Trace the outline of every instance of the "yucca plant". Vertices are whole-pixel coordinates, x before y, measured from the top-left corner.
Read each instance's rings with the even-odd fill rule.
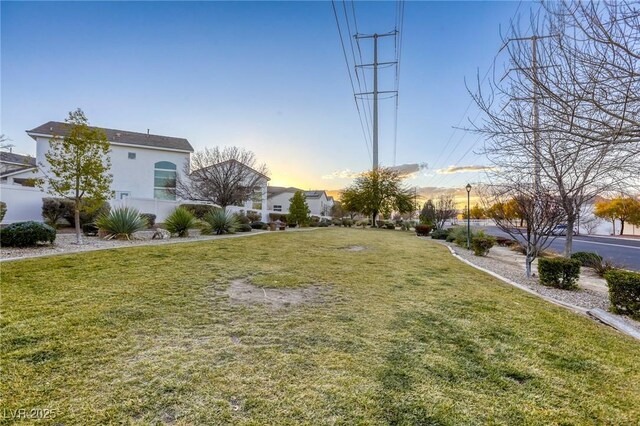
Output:
[[[183,207],[177,207],[165,220],[165,228],[172,234],[177,234],[178,237],[188,237],[189,233],[189,229],[195,228],[197,224],[197,221],[194,215],[187,209]]]
[[[206,235],[219,235],[227,233],[234,233],[239,224],[234,214],[225,211],[221,209],[217,209],[206,214],[203,219],[204,223],[201,232]]]
[[[96,224],[99,228],[99,229],[108,233],[106,238],[110,239],[114,238],[119,239],[129,239],[134,232],[146,229],[148,225],[146,220],[140,214],[138,210],[128,207],[124,207],[114,209],[107,213],[103,214],[96,220]]]

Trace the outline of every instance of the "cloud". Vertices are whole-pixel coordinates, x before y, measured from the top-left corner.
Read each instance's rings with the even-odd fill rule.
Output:
[[[404,164],[396,166],[389,167],[389,169],[397,171],[403,178],[411,178],[415,177],[422,171],[427,169],[428,167],[426,163],[415,163],[413,164]],[[335,171],[327,175],[320,177],[325,180],[340,179],[353,179],[361,175],[364,172],[355,172],[349,169],[343,169],[345,170]]]
[[[496,167],[480,165],[471,165],[467,166],[450,166],[446,168],[436,170],[436,174],[449,174],[462,173],[484,171],[493,171],[498,169]]]
[[[335,171],[330,174],[322,176],[321,178],[325,180],[338,179],[352,179],[357,177],[362,173],[360,172],[354,172],[349,169],[345,169],[340,171]]]

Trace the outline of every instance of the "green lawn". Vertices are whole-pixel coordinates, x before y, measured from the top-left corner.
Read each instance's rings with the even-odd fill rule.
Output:
[[[10,410],[40,408],[57,409],[57,417],[49,423],[66,424],[126,423],[141,424],[338,424],[637,424],[640,420],[640,343],[502,283],[453,259],[445,247],[400,231],[347,229],[321,229],[310,232],[281,232],[245,238],[115,250],[2,263],[2,394],[3,422],[10,423]],[[297,287],[320,286],[321,297],[310,303],[275,309],[269,305],[232,303],[226,292],[231,280],[246,278],[258,286]],[[361,251],[343,250],[354,245],[366,247]]]

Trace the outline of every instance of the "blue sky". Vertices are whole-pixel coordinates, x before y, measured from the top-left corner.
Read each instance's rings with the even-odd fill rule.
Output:
[[[370,167],[339,40],[331,2],[135,2],[47,2],[1,2],[1,131],[13,141],[15,152],[34,153],[36,147],[24,131],[50,120],[63,120],[69,110],[82,107],[93,125],[166,135],[188,138],[196,149],[217,145],[238,145],[253,150],[271,171],[272,184],[332,189],[339,189],[351,181],[344,177]],[[483,76],[500,47],[499,26],[505,28],[516,11],[525,15],[532,4],[513,2],[406,2],[400,83],[397,164],[428,163],[429,167],[407,181],[411,186],[459,186],[481,178],[481,173],[437,173],[448,166],[486,165],[486,161],[472,152],[457,162],[478,137],[453,130],[470,102],[463,79],[474,81],[478,69]],[[394,29],[394,2],[355,2],[359,32],[384,32]],[[393,164],[393,102],[388,100],[381,104],[380,162],[385,165]],[[381,59],[393,59],[392,43],[381,45]],[[389,89],[389,73],[381,76],[381,89]],[[370,43],[363,42],[365,56],[370,55]],[[475,117],[475,109],[471,106],[466,116]]]

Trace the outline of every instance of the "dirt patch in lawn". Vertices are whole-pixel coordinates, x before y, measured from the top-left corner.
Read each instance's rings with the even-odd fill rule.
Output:
[[[255,286],[245,279],[238,279],[230,282],[226,292],[229,299],[232,304],[254,305],[255,304],[265,304],[277,309],[304,304],[321,304],[327,302],[327,286],[312,285],[302,288],[268,288]]]
[[[364,246],[360,246],[356,245],[357,246],[349,246],[342,249],[344,250],[352,252],[357,252],[362,251],[366,249]]]

